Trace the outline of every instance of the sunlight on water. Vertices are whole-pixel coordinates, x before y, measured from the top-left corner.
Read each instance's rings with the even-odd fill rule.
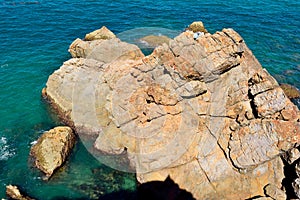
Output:
[[[3,160],[7,160],[14,155],[15,155],[15,153],[13,149],[10,149],[10,147],[7,143],[7,139],[5,137],[1,137],[0,140],[0,161]]]

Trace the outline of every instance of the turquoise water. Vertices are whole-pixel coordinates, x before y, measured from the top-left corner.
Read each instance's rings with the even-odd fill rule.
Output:
[[[141,0],[127,0],[101,1],[91,0],[81,1],[77,0],[67,1],[18,1],[0,0],[0,120],[0,198],[5,196],[5,184],[17,184],[29,194],[39,199],[72,198],[81,198],[90,199],[103,195],[122,190],[135,190],[135,184],[134,175],[118,172],[102,165],[89,154],[79,141],[64,169],[47,182],[40,180],[40,173],[32,167],[28,159],[31,142],[35,141],[43,131],[60,124],[45,102],[40,97],[41,89],[45,86],[48,76],[70,57],[67,51],[69,44],[78,37],[82,38],[87,33],[104,25],[117,34],[133,29],[144,27],[152,27],[163,28],[178,32],[182,31],[189,24],[194,21],[200,20],[204,22],[208,31],[212,33],[223,28],[231,27],[239,32],[255,55],[264,67],[281,82],[289,83],[300,89],[300,0],[270,0],[252,1],[248,0],[214,1],[197,1],[159,0],[155,1]]]

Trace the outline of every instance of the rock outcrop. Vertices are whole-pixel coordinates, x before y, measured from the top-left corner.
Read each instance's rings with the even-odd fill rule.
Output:
[[[55,128],[45,132],[37,141],[31,149],[30,154],[34,158],[35,162],[35,166],[45,173],[47,179],[51,177],[55,170],[61,166],[65,161],[67,157],[70,153],[75,143],[75,135],[70,127],[56,127]]]
[[[10,199],[17,200],[35,200],[21,193],[21,192],[18,188],[17,186],[9,185],[7,186],[6,187],[6,194]]]
[[[194,39],[194,33],[190,31],[184,32],[169,42],[156,48],[151,55],[145,57],[138,51],[123,52],[122,56],[118,53],[104,59],[97,59],[98,45],[106,44],[114,47],[116,39],[102,41],[90,50],[94,56],[77,56],[64,63],[62,67],[50,76],[44,93],[75,129],[79,135],[89,135],[94,148],[105,154],[118,155],[117,160],[107,162],[110,166],[120,170],[125,170],[125,165],[129,163],[127,170],[133,169],[137,174],[138,181],[142,183],[156,180],[163,181],[169,176],[182,188],[190,192],[198,199],[246,199],[256,197],[284,198],[282,182],[284,175],[283,162],[280,155],[296,146],[300,140],[300,114],[298,109],[287,97],[274,78],[261,66],[238,33],[231,29],[224,29],[213,34],[206,33]],[[123,163],[119,156],[126,156]]]

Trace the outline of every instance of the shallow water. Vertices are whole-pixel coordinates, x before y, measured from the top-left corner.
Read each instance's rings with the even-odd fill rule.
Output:
[[[172,34],[182,31],[191,22],[199,20],[203,21],[210,33],[230,27],[239,32],[262,65],[280,82],[286,82],[300,88],[300,38],[299,34],[300,24],[300,1],[294,0],[270,1],[272,0],[256,1],[245,0],[241,2],[236,0],[226,1],[190,1],[166,0],[162,1],[134,0],[97,1],[93,0],[80,1],[76,0],[70,1],[18,1],[0,0],[0,39],[1,43],[0,76],[0,190],[0,197],[5,197],[5,185],[12,183],[19,185],[31,195],[40,199],[52,199],[60,197],[69,198],[91,198],[123,189],[134,190],[135,186],[134,175],[117,172],[102,165],[88,153],[83,145],[79,142],[65,168],[48,182],[44,182],[40,178],[41,174],[31,167],[28,157],[31,143],[36,140],[43,131],[60,124],[45,102],[40,98],[41,89],[45,86],[48,76],[70,57],[67,50],[71,42],[78,37],[83,38],[85,34],[104,25],[125,39],[137,32],[131,29],[144,28],[138,33],[149,33],[154,30],[142,27],[157,27],[162,34]]]

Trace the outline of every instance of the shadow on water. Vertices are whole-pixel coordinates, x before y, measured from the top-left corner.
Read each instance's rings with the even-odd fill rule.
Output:
[[[142,184],[139,185],[137,191],[132,191],[122,190],[115,192],[114,192],[100,196],[98,199],[103,200],[195,200],[191,193],[187,192],[186,190],[180,189],[178,185],[169,177],[164,181],[154,181]],[[65,197],[58,197],[53,200],[61,200],[66,199]],[[85,198],[79,198],[75,200],[80,200]]]

